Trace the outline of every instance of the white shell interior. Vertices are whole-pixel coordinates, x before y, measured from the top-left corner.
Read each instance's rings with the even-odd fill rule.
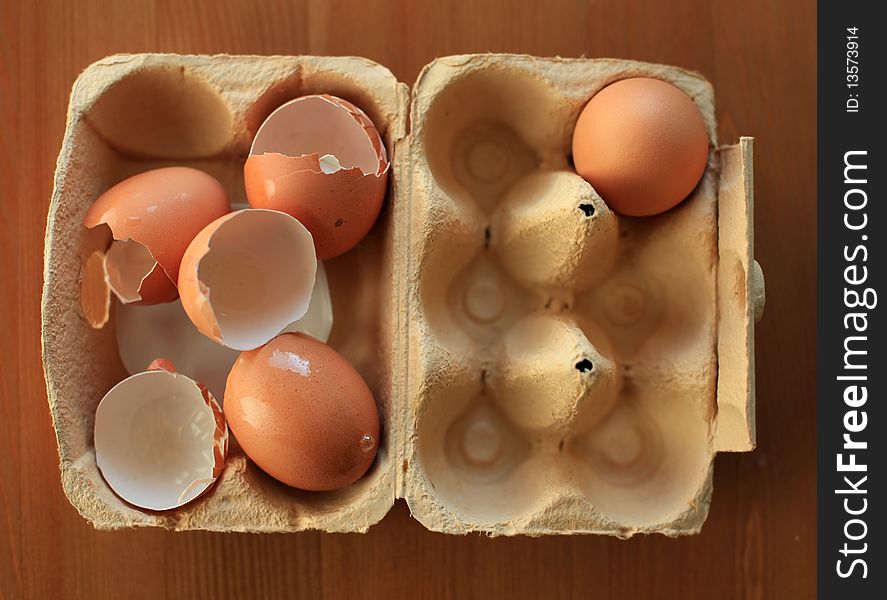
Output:
[[[129,377],[112,388],[101,401],[96,412],[94,434],[97,464],[107,482],[117,494],[131,504],[153,510],[166,510],[180,506],[194,499],[214,483],[214,436],[216,423],[213,412],[195,382],[184,375],[159,370],[139,373]]]
[[[250,154],[277,153],[292,157],[314,154],[320,156],[333,155],[343,168],[359,167],[365,175],[375,174],[379,167],[379,158],[365,129],[348,110],[319,95],[294,99],[277,108],[264,122],[255,135]]]
[[[147,247],[137,242],[128,239],[126,240],[114,240],[107,251],[105,261],[109,284],[111,289],[121,302],[126,303],[136,302],[142,299],[140,292],[142,282],[159,266]]]
[[[125,367],[131,375],[144,370],[151,361],[159,357],[169,358],[179,371],[203,383],[220,402],[223,397],[228,374],[240,352],[216,343],[200,333],[191,322],[182,307],[181,302],[177,301],[148,306],[118,303],[116,311],[117,326],[116,331],[119,353]],[[308,312],[300,319],[288,326],[284,331],[303,332],[325,342],[329,337],[333,322],[333,314],[328,283],[323,264],[319,263]]]
[[[228,347],[240,350],[253,349],[265,343],[307,313],[316,274],[317,264],[312,236],[299,221],[284,213],[270,210],[248,209],[234,214],[220,225],[209,240],[209,250],[201,259],[198,266],[198,278],[204,286],[221,333],[222,341]]]

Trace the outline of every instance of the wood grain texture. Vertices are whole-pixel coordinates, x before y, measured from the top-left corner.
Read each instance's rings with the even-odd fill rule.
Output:
[[[0,214],[0,505],[0,598],[280,598],[284,597],[401,598],[812,598],[815,593],[815,96],[815,3],[802,0],[684,0],[658,1],[577,0],[444,2],[411,0],[281,1],[260,2],[176,0],[49,0],[41,2],[0,1],[0,180],[4,209]],[[756,253],[769,283],[767,309],[757,332],[758,449],[751,454],[721,455],[716,459],[715,492],[710,516],[700,536],[673,540],[654,536],[622,541],[594,537],[493,539],[432,534],[410,518],[403,501],[367,535],[250,535],[141,531],[97,533],[77,515],[62,494],[41,366],[39,340],[43,237],[53,171],[62,136],[68,95],[75,76],[91,62],[114,52],[146,52],[362,55],[388,66],[400,80],[412,84],[422,66],[437,56],[468,52],[505,51],[549,55],[631,58],[679,65],[702,72],[715,86],[721,141],[730,142],[740,134],[756,135]]]

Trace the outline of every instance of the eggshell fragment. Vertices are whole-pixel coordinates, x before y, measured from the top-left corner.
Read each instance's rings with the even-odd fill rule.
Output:
[[[180,271],[179,290],[185,312],[200,332],[221,344],[237,350],[250,350],[267,342],[289,325],[305,315],[309,307],[317,266],[314,244],[310,233],[298,220],[280,211],[257,209],[244,209],[224,216],[211,223],[196,236],[185,252]]]
[[[378,217],[384,198],[390,164],[379,133],[365,113],[349,102],[329,95],[313,95],[295,99],[282,105],[269,116],[257,132],[244,171],[247,197],[251,207],[281,210],[299,219],[313,235],[319,259],[328,259],[344,253],[365,237]]]
[[[135,374],[143,370],[145,365],[157,356],[166,356],[183,371],[205,384],[215,398],[223,398],[228,375],[240,352],[221,345],[200,333],[189,319],[179,301],[149,306],[117,303],[116,312],[116,336],[120,357],[129,374]],[[325,342],[329,337],[333,321],[332,307],[328,283],[323,265],[319,263],[308,311],[302,318],[288,326],[285,331],[303,332]]]
[[[108,322],[110,310],[110,286],[105,266],[105,253],[101,251],[94,251],[84,263],[81,275],[80,302],[82,314],[91,327],[99,330]]]
[[[372,393],[363,378],[346,359],[329,346],[303,334],[284,333],[260,348],[241,354],[229,375],[225,398],[225,416],[243,451],[265,472],[287,485],[309,491],[335,490],[354,483],[369,469],[377,453],[379,437],[379,416]]]
[[[140,303],[144,299],[146,304],[154,304],[172,301],[179,295],[176,287],[145,246],[134,241],[128,240],[114,240],[106,253],[105,265],[109,284],[111,289],[122,303]]]
[[[313,337],[322,342],[327,342],[330,336],[334,320],[333,309],[328,280],[325,269],[322,262],[318,261],[317,271],[308,311],[299,319],[287,327],[281,332],[304,333]]]
[[[209,489],[224,469],[228,446],[228,429],[221,409],[212,395],[203,385],[175,371],[168,361],[158,360],[151,364],[152,369],[131,376],[114,386],[104,397],[96,409],[94,437],[97,465],[106,481],[118,496],[133,505],[150,510],[170,510],[181,506],[197,498]]]
[[[90,229],[106,223],[114,239],[127,244],[109,250],[109,280],[113,289],[122,302],[136,302],[148,304],[170,301],[176,297],[175,286],[182,257],[189,243],[204,226],[231,210],[227,195],[221,184],[213,177],[199,170],[188,167],[168,167],[140,173],[116,184],[99,197],[87,211],[83,223]]]

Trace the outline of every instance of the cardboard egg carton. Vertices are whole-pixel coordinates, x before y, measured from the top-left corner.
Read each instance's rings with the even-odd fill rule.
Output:
[[[450,533],[481,531],[492,535],[657,532],[674,535],[698,532],[709,508],[714,453],[754,447],[753,318],[763,302],[763,282],[753,260],[751,140],[717,149],[712,88],[702,77],[676,68],[618,60],[544,59],[514,55],[467,55],[438,59],[424,69],[411,92],[385,68],[362,58],[150,55],[111,56],[89,67],[74,84],[48,219],[43,307],[43,356],[50,407],[59,445],[63,487],[76,509],[100,530],[137,526],[226,531],[364,531],[384,517],[396,498],[405,498],[414,516],[430,529]],[[310,493],[289,488],[262,473],[233,442],[225,470],[212,491],[183,508],[158,514],[135,509],[114,495],[97,470],[92,440],[94,409],[106,391],[127,375],[117,352],[114,316],[102,330],[90,327],[81,314],[79,295],[82,264],[107,241],[87,234],[81,223],[88,206],[108,187],[129,175],[158,166],[184,164],[205,170],[223,182],[235,205],[244,204],[243,167],[252,136],[267,115],[286,100],[309,93],[333,93],[361,107],[377,125],[393,160],[391,184],[383,213],[370,235],[356,249],[325,263],[336,321],[329,343],[353,363],[374,391],[383,423],[377,462],[360,482],[336,492]],[[636,74],[663,78],[684,90],[701,108],[713,143],[708,168],[691,198],[667,214],[645,219],[618,218],[569,165],[572,127],[585,101],[609,82]]]

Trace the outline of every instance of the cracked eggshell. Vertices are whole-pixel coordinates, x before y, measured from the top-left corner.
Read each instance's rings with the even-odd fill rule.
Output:
[[[172,301],[179,295],[176,286],[145,246],[130,239],[125,240],[113,240],[106,254],[105,267],[110,288],[123,304],[158,304]]]
[[[179,301],[149,306],[144,306],[118,303],[116,310],[116,337],[120,357],[129,374],[135,374],[143,370],[145,365],[158,355],[167,357],[182,370],[205,384],[217,399],[223,398],[227,378],[232,366],[239,355],[239,351],[221,345],[200,333],[191,322]],[[288,326],[284,331],[303,332],[326,343],[331,331],[333,316],[329,287],[322,263],[318,263],[317,273],[308,311],[302,318]]]
[[[295,99],[277,108],[259,128],[244,168],[244,179],[250,207],[280,210],[296,217],[313,234],[319,259],[333,258],[351,249],[367,235],[378,217],[385,195],[390,164],[381,138],[373,123],[362,110],[342,99],[328,95],[312,95]]]
[[[379,446],[379,416],[373,395],[364,379],[344,357],[329,346],[303,334],[284,333],[258,349],[242,353],[229,374],[225,396],[225,416],[239,444],[252,461],[274,478],[292,487],[310,491],[336,490],[352,484],[363,476],[373,463]]]
[[[219,343],[237,350],[251,350],[266,343],[290,324],[302,318],[308,310],[316,275],[317,263],[312,235],[298,220],[283,212],[260,209],[244,209],[221,217],[207,226],[193,239],[183,258],[178,282],[180,295],[185,312],[200,332]]]
[[[87,211],[83,223],[89,230],[105,223],[119,244],[112,244],[106,260],[111,288],[123,303],[153,304],[170,301],[176,297],[175,284],[184,252],[190,242],[203,227],[230,210],[227,193],[216,179],[202,171],[188,167],[168,167],[143,172],[117,183],[100,196]]]
[[[103,398],[96,409],[94,439],[97,465],[108,485],[125,501],[140,508],[159,511],[177,508],[199,497],[211,487],[224,469],[228,446],[228,429],[221,409],[211,393],[201,384],[175,371],[170,362],[164,359],[157,359],[149,366],[149,370],[131,376],[117,384]]]

